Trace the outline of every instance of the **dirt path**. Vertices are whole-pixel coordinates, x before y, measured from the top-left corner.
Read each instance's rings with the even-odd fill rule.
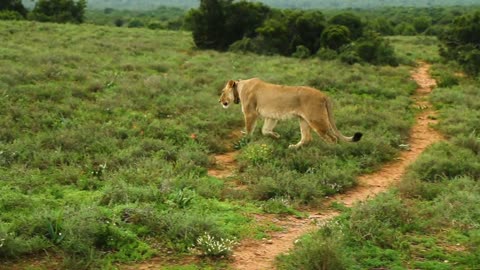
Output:
[[[385,191],[400,180],[406,169],[429,145],[443,139],[442,135],[429,126],[436,123],[435,111],[432,110],[427,98],[432,89],[436,84],[435,80],[430,77],[429,72],[430,64],[420,62],[418,68],[412,72],[412,79],[416,81],[419,86],[412,98],[415,102],[415,106],[421,110],[416,117],[416,122],[412,128],[408,145],[404,146],[409,150],[402,152],[395,161],[385,165],[382,169],[374,173],[359,177],[357,186],[343,194],[336,195],[327,200],[324,205],[326,209],[334,202],[338,202],[350,207],[355,203],[366,200],[381,192]],[[232,268],[242,270],[256,270],[273,269],[274,260],[277,255],[287,252],[294,246],[295,240],[304,234],[317,228],[318,224],[326,222],[340,213],[333,210],[323,210],[310,213],[309,217],[305,219],[299,219],[291,216],[281,219],[272,215],[260,215],[255,217],[258,222],[271,222],[284,229],[280,232],[276,232],[270,235],[270,239],[261,241],[249,239],[242,241],[235,251],[233,257]],[[210,171],[211,175],[220,177],[231,175],[231,169],[235,167],[235,154],[226,154],[216,157],[217,166],[215,170]]]

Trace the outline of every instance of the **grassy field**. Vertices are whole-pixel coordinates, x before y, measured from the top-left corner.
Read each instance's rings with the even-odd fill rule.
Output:
[[[480,262],[480,212],[478,208],[480,201],[479,191],[480,167],[480,142],[477,130],[480,119],[478,95],[478,80],[465,77],[455,65],[442,63],[435,53],[435,39],[414,39],[406,37],[395,37],[390,39],[406,58],[416,56],[434,63],[432,73],[439,85],[432,94],[431,101],[439,113],[439,123],[437,127],[449,140],[430,146],[410,168],[398,187],[370,201],[359,204],[351,209],[346,209],[342,215],[315,233],[304,237],[290,255],[278,257],[278,269],[320,269],[324,266],[330,269],[478,269]]]
[[[325,196],[343,191],[353,186],[357,175],[374,170],[397,155],[401,144],[406,142],[414,113],[409,96],[415,89],[415,83],[409,79],[411,66],[381,67],[366,65],[347,65],[334,61],[306,60],[194,50],[191,33],[93,26],[1,21],[0,28],[2,43],[0,50],[0,182],[0,259],[9,264],[34,256],[42,257],[46,254],[66,269],[115,268],[116,263],[139,261],[155,256],[176,257],[192,253],[192,247],[204,255],[220,256],[229,252],[221,249],[216,255],[207,251],[208,245],[199,245],[197,240],[208,234],[216,240],[226,239],[263,238],[266,231],[279,228],[253,222],[252,213],[289,213],[299,205],[320,203]],[[297,121],[282,122],[277,128],[282,137],[278,140],[261,137],[258,131],[249,142],[232,138],[232,133],[243,129],[243,118],[239,106],[225,110],[217,103],[220,91],[228,79],[243,79],[256,76],[270,82],[292,85],[309,85],[325,91],[334,101],[334,113],[338,127],[346,136],[358,131],[365,133],[361,143],[328,145],[316,136],[312,144],[297,151],[288,150],[288,145],[299,140],[300,134]],[[245,190],[234,189],[234,179],[219,179],[207,176],[207,168],[214,166],[212,155],[228,151],[238,147],[240,167],[236,178],[249,187]],[[459,89],[458,96],[438,95],[439,104],[449,104],[450,98],[461,98]],[[416,52],[403,53],[403,62],[411,64]],[[221,267],[223,260],[206,260],[205,264]],[[442,153],[459,144],[449,144],[436,149]],[[469,132],[465,131],[464,144],[470,143]],[[462,151],[468,158],[472,154]],[[455,128],[445,124],[445,129]]]

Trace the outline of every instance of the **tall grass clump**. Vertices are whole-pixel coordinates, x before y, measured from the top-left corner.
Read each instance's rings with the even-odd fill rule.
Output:
[[[277,258],[278,269],[303,269],[307,270],[324,269],[337,269],[339,270],[348,269],[349,261],[342,247],[343,237],[336,235],[339,232],[333,233],[329,230],[336,230],[340,231],[341,228],[337,226],[333,226],[327,229],[302,237],[296,244],[294,253],[290,255],[285,255]]]
[[[480,161],[477,154],[466,148],[460,147],[450,143],[446,143],[442,142],[434,145],[423,154],[411,167],[409,173],[411,176],[423,181],[439,181],[443,179],[453,179],[459,176],[469,176],[473,178],[480,178]]]

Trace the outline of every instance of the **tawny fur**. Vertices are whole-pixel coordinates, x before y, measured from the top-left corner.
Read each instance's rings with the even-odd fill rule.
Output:
[[[227,109],[232,102],[241,103],[245,121],[245,127],[247,135],[252,134],[258,117],[265,118],[262,134],[278,138],[279,134],[273,131],[278,120],[283,120],[293,118],[298,118],[300,122],[301,139],[296,145],[290,145],[291,148],[297,148],[312,141],[311,130],[312,128],[320,137],[329,142],[348,141],[352,142],[360,140],[362,133],[356,133],[351,137],[345,137],[338,131],[334,122],[331,110],[331,102],[325,94],[318,90],[310,87],[302,86],[290,86],[278,85],[265,82],[257,78],[247,79],[249,80],[228,81],[222,92],[219,102]]]

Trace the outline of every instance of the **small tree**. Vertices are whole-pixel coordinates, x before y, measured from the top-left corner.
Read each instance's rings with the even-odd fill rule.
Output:
[[[349,29],[345,26],[341,25],[329,25],[322,34],[321,37],[321,43],[323,47],[326,47],[330,49],[338,51],[341,47],[351,42],[350,37],[350,33]]]
[[[393,47],[391,46],[389,42],[376,33],[372,32],[367,32],[364,36],[358,39],[355,44],[354,47],[357,54],[363,61],[378,65],[385,65],[398,66],[398,61],[395,55]]]
[[[36,4],[31,14],[32,19],[40,21],[49,22],[68,23],[66,22],[78,23],[82,23],[84,20],[84,16],[86,5],[86,0],[79,0],[76,2],[73,0],[39,0]]]
[[[469,74],[474,75],[478,75],[480,71],[480,12],[461,16],[454,20],[453,24],[449,26],[445,32],[438,37],[444,43],[439,53],[446,59],[457,61],[464,69]]]
[[[354,40],[362,36],[363,34],[363,29],[364,27],[362,22],[360,18],[355,15],[351,13],[344,13],[336,15],[329,20],[329,24],[342,25],[346,27],[347,27],[350,32],[350,37]]]
[[[19,13],[22,17],[26,17],[27,13],[27,11],[20,0],[1,0],[0,3],[0,12],[5,12],[5,14],[11,14],[11,16],[17,16],[13,14],[15,13]]]
[[[225,16],[226,18],[224,35],[226,44],[231,44],[236,41],[243,39],[244,37],[248,38],[252,38],[256,36],[256,29],[261,26],[266,17],[270,14],[271,10],[269,7],[263,4],[244,1],[240,1],[226,6]]]
[[[427,17],[423,16],[415,19],[414,18],[413,25],[417,33],[423,33],[430,27],[431,23],[431,19]]]
[[[230,3],[224,0],[223,0],[201,0],[199,9],[192,9],[187,15],[186,21],[189,25],[189,27],[192,31],[194,41],[197,47],[203,49],[215,49],[222,50],[226,49],[228,45],[224,39],[225,26],[226,18],[224,13],[225,9],[224,6]]]

